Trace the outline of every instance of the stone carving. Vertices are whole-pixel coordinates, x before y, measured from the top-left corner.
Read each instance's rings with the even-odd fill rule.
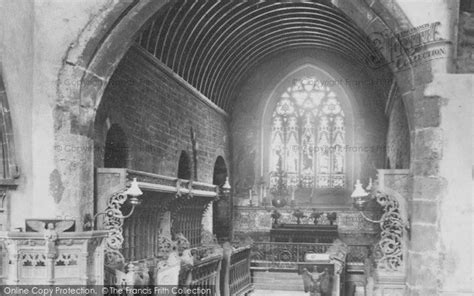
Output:
[[[218,245],[218,242],[216,236],[211,232],[207,230],[203,229],[201,232],[201,244],[205,246],[210,245]]]
[[[102,242],[107,235],[106,231],[74,232],[67,232],[59,233],[52,223],[42,233],[34,232],[21,233],[17,232],[4,232],[0,235],[0,239],[6,247],[8,256],[8,273],[4,273],[4,284],[13,285],[62,285],[66,284],[81,285],[91,285],[103,283],[103,256],[104,252]]]
[[[158,237],[158,257],[161,258],[167,258],[172,251],[176,251],[176,243],[171,240],[168,236],[160,235]]]
[[[53,223],[48,223],[46,230],[44,232],[44,238],[46,242],[46,249],[47,257],[51,259],[55,259],[57,255],[56,242],[58,239],[58,234],[55,229]]]
[[[306,293],[310,292],[310,296],[330,295],[331,288],[329,272],[327,268],[321,273],[315,272],[311,273],[304,267],[302,273],[305,294]]]
[[[33,267],[40,266],[45,266],[46,264],[46,255],[41,253],[25,253],[20,255],[20,260],[21,266],[29,266]]]
[[[177,286],[178,284],[180,267],[181,263],[179,256],[176,251],[169,254],[167,261],[160,261],[157,265],[155,269],[155,273],[154,284],[164,286]]]
[[[189,249],[191,245],[187,238],[181,233],[179,233],[175,235],[175,241],[177,248],[179,254],[182,254],[184,250]]]

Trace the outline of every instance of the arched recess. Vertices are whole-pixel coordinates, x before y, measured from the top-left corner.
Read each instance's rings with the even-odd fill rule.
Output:
[[[92,124],[96,110],[108,81],[120,60],[133,42],[135,35],[147,20],[165,4],[172,1],[147,0],[131,1],[109,6],[113,9],[97,15],[82,32],[77,41],[68,50],[64,59],[64,64],[59,73],[58,90],[58,99],[55,110],[56,132],[84,136],[92,138]],[[402,48],[398,38],[394,38],[396,33],[412,27],[394,1],[337,0],[332,2],[369,36],[375,32],[388,32],[388,37],[393,39],[395,48]],[[402,50],[400,60],[408,65],[407,69],[400,71],[389,65],[394,73],[405,103],[410,130],[412,136],[411,143],[414,143],[415,132],[418,127],[414,124],[415,110],[419,109],[417,100],[423,95],[420,91],[425,83],[432,81],[430,63],[415,68],[409,64],[408,54]],[[392,48],[380,48],[382,55],[389,61]],[[93,182],[91,178],[85,180],[86,186]],[[89,163],[85,162],[84,166],[92,166],[92,156]],[[427,164],[427,160],[422,159],[418,165]],[[412,151],[416,151],[417,147],[412,146]],[[80,196],[91,194],[86,192]],[[124,7],[124,3],[129,6]]]
[[[57,99],[54,111],[55,133],[59,135],[67,135],[76,140],[83,146],[90,146],[94,131],[93,124],[96,112],[108,82],[123,56],[129,49],[136,39],[141,28],[165,5],[177,1],[155,0],[125,0],[112,4],[107,1],[80,33],[76,41],[69,46],[66,50],[63,64],[58,73],[57,90]],[[333,1],[333,5],[342,11],[348,18],[352,22],[368,36],[378,32],[388,33],[383,37],[393,38],[395,48],[402,48],[398,38],[394,38],[396,33],[413,27],[395,3],[386,4],[378,1],[373,1],[369,4],[364,0],[341,0]],[[388,65],[394,73],[407,109],[409,123],[413,122],[416,100],[413,99],[415,86],[424,84],[430,77],[429,63],[422,67],[417,67],[417,71],[407,62],[408,68],[402,71],[398,71],[393,63]],[[77,173],[84,177],[77,180],[77,196],[91,196],[93,189],[93,178],[91,174],[81,174],[93,166],[93,155],[87,155],[81,166],[77,166]],[[391,60],[392,48],[378,48],[385,60]],[[409,57],[405,51],[401,51],[399,60],[408,61]],[[55,139],[57,145],[61,145],[64,137],[60,136]],[[59,174],[66,175],[66,169],[60,169]],[[60,161],[58,157],[55,161],[58,167]],[[410,124],[410,128],[415,125]]]
[[[104,168],[124,168],[128,167],[128,162],[129,156],[128,154],[129,148],[127,143],[126,134],[118,124],[112,124],[109,130],[108,130],[105,142],[104,161]]]
[[[231,199],[223,196],[221,198],[213,203],[213,216],[212,214],[213,222],[213,231],[219,241],[225,241],[230,239],[231,235],[232,211],[232,206]],[[228,176],[228,171],[227,166],[223,157],[219,155],[216,160],[214,165],[213,176],[213,184],[221,187],[225,182]]]
[[[181,152],[178,163],[178,169],[177,176],[180,180],[181,179],[191,180],[192,176],[192,169],[190,157],[186,151],[181,151]]]
[[[222,186],[225,182],[228,175],[227,168],[224,158],[222,156],[218,156],[215,162],[213,173],[213,184],[218,186]]]

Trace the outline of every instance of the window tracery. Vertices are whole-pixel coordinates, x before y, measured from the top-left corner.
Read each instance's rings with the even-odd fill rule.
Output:
[[[303,78],[294,81],[281,95],[276,105],[272,116],[270,170],[270,187],[274,186],[277,182],[278,166],[281,162],[281,169],[287,174],[287,186],[291,188],[343,188],[345,184],[346,162],[344,150],[346,140],[345,133],[345,117],[344,112],[335,92],[314,78]]]

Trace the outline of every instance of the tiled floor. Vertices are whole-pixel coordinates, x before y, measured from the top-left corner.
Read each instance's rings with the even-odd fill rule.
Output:
[[[250,295],[253,296],[309,296],[309,293],[305,293],[302,291],[290,291],[272,290],[256,290]]]

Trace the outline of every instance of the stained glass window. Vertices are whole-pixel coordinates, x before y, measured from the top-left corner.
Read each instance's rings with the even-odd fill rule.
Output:
[[[276,173],[280,166],[287,176],[287,186],[295,188],[343,188],[345,184],[345,119],[344,112],[336,94],[330,88],[313,78],[302,78],[293,82],[292,86],[288,87],[281,95],[274,110],[272,118],[270,168],[271,176],[271,187],[277,183]]]

